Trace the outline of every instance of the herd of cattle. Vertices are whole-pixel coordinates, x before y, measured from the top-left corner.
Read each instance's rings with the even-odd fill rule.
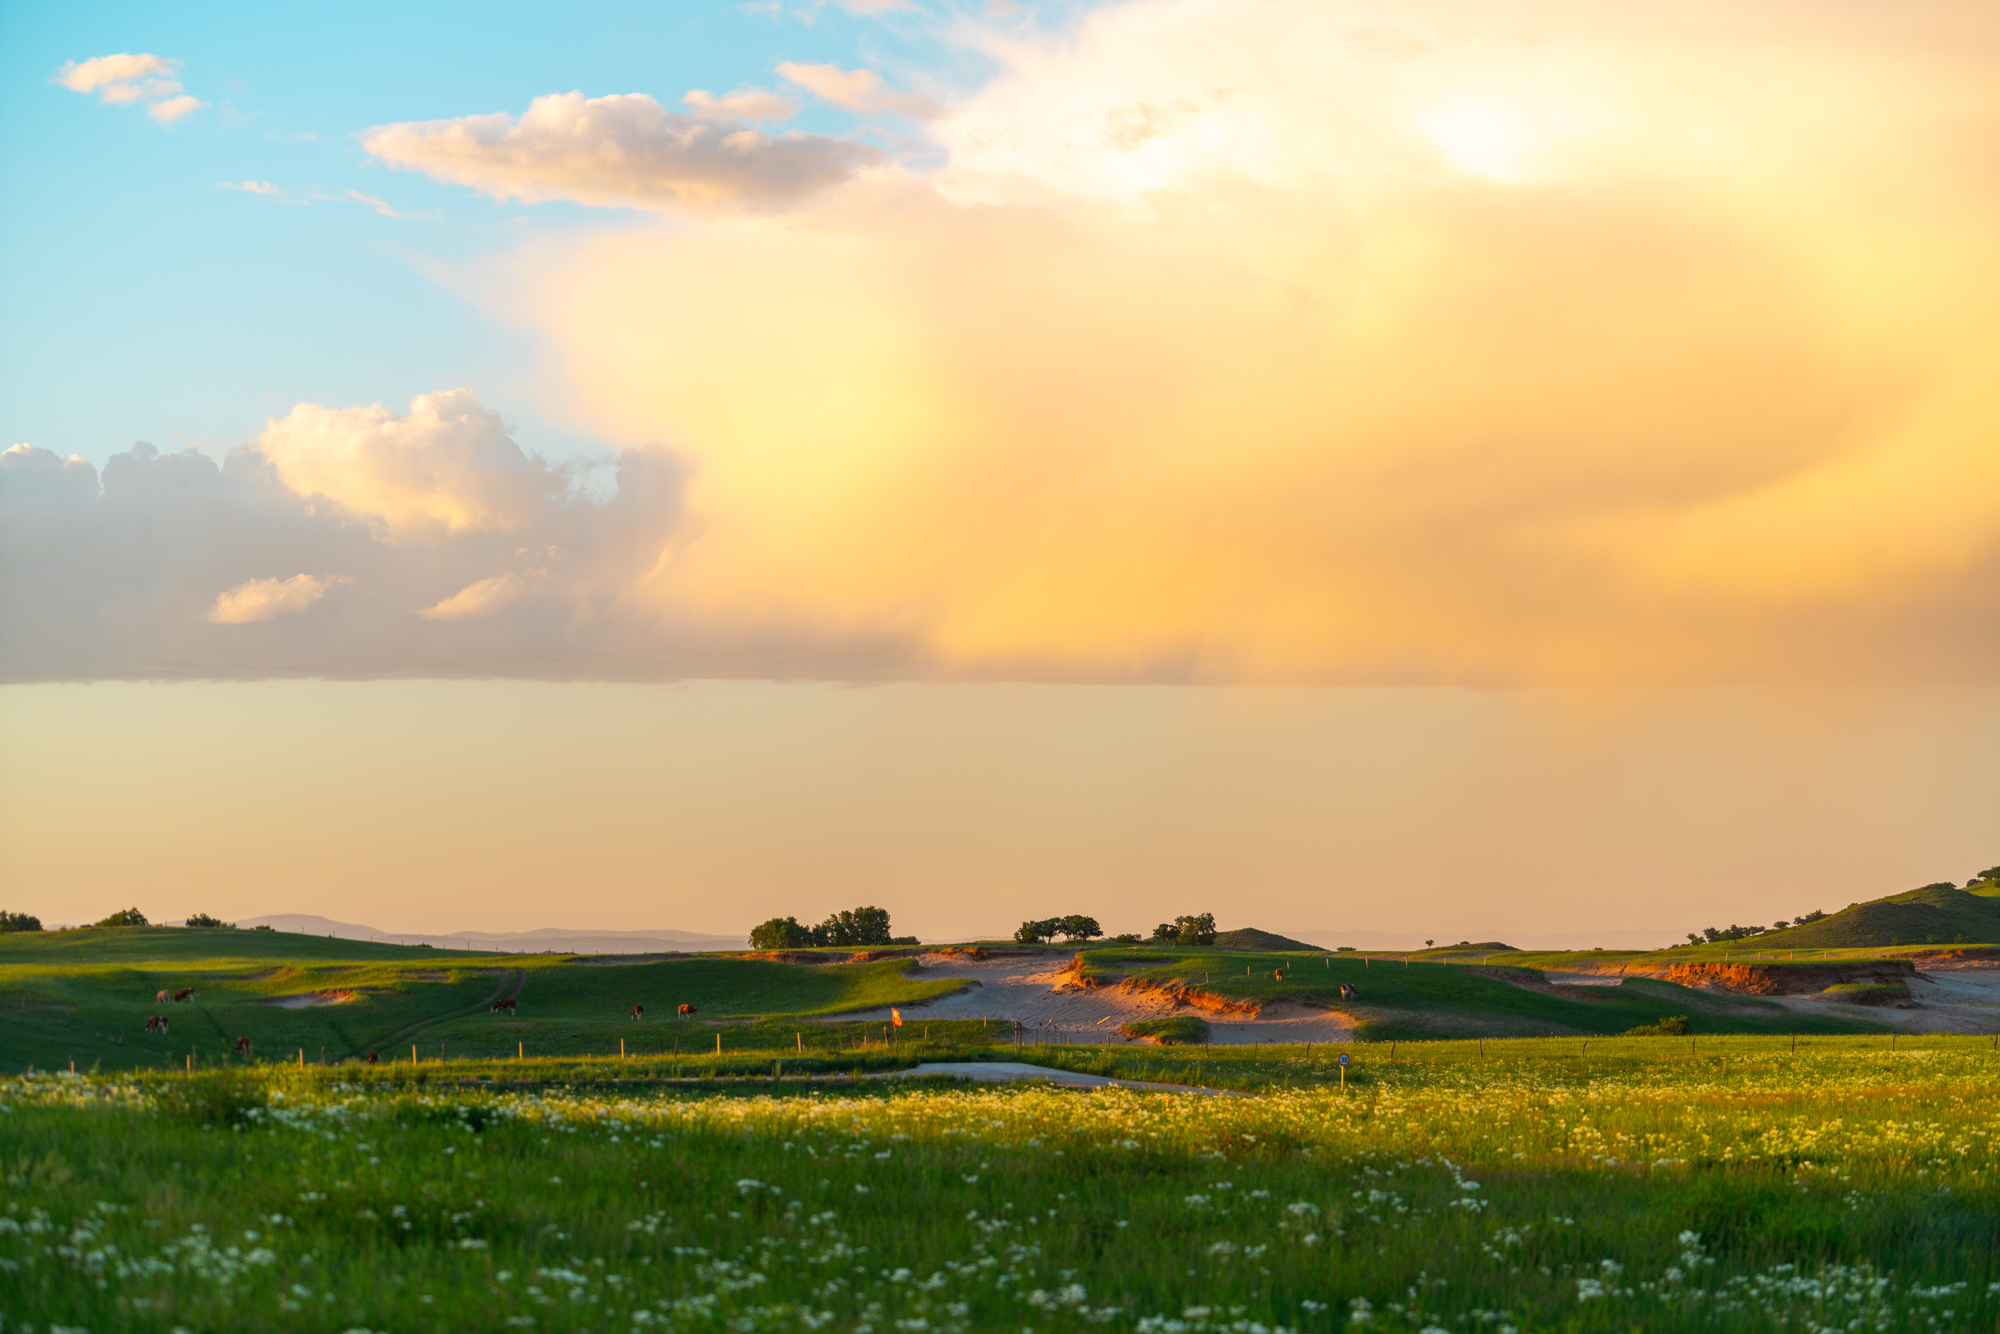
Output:
[[[162,989],[156,993],[156,1003],[193,1003],[196,999],[195,987],[184,987],[176,990]],[[164,1015],[148,1015],[143,1030],[148,1034],[167,1035],[169,1031],[169,1018]],[[495,1000],[490,1007],[489,1013],[513,1015],[517,1012],[516,1000],[512,997]],[[246,1036],[237,1038],[234,1047],[235,1055],[246,1055],[252,1051],[252,1040]],[[678,1015],[683,1018],[694,1017],[698,1012],[696,1006],[684,1003],[678,1006]],[[644,1003],[636,1003],[631,1007],[630,1016],[633,1021],[643,1020],[645,1009]],[[366,1053],[365,1059],[368,1064],[378,1064],[378,1052],[371,1050]]]

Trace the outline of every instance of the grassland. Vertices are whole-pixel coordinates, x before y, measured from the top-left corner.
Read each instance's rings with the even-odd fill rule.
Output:
[[[0,1084],[0,1313],[8,1330],[577,1330],[1134,1331],[1138,1334],[1355,1330],[1987,1330],[2000,1323],[2000,1057],[1984,1039],[1815,1038],[1742,1037],[1694,1040],[1497,1041],[1356,1048],[1344,1091],[1326,1052],[1045,1048],[1043,1058],[1223,1077],[1255,1092],[1237,1098],[803,1081],[736,1056],[677,1083],[656,1063],[602,1059],[8,1080]],[[877,1046],[850,1059],[877,1067],[905,1056]]]
[[[1141,946],[1085,952],[1079,959],[1083,975],[1100,985],[1191,986],[1212,995],[1264,1005],[1288,1002],[1341,1009],[1358,1017],[1362,1036],[1372,1039],[1415,1039],[1455,1034],[1527,1035],[1612,1035],[1674,1015],[1688,1015],[1698,1030],[1750,1033],[1856,1033],[1886,1031],[1866,1018],[1849,1014],[1805,1015],[1759,998],[1698,990],[1651,978],[1632,977],[1615,986],[1560,988],[1542,986],[1538,970],[1497,965],[1478,969],[1435,961],[1346,954],[1254,953]],[[1358,990],[1358,999],[1342,999],[1342,984]]]
[[[885,1005],[911,1005],[959,985],[912,975],[909,959],[804,967],[754,959],[695,955],[607,962],[548,955],[486,955],[263,932],[113,928],[0,937],[0,1068],[164,1068],[216,1062],[245,1035],[263,1057],[333,1062],[418,1047],[423,1054],[483,1055],[615,1052],[622,1040],[632,1052],[713,1046],[717,1019],[731,1028],[724,1045],[793,1046],[798,1032],[824,1046],[856,1039],[811,1023],[759,1024],[773,1014],[800,1020]],[[195,987],[193,1004],[159,1004],[157,991]],[[166,1038],[143,1033],[144,1019],[155,1012],[171,1020]],[[501,995],[516,998],[515,1016],[491,1015],[488,1006]],[[672,1019],[682,1002],[698,1006],[697,1021]],[[633,1004],[645,1004],[647,1018],[635,1023],[629,1017]]]

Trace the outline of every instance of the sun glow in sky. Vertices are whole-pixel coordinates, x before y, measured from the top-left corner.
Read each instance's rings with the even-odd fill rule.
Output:
[[[1176,892],[1275,930],[1685,929],[1706,913],[1782,914],[1968,873],[2000,856],[2000,780],[1976,756],[2000,705],[2000,17],[1981,5],[1517,4],[1146,0],[1050,6],[800,1],[767,5],[349,8],[276,20],[246,7],[9,10],[0,19],[0,169],[20,207],[0,215],[0,680],[5,894],[60,920],[160,887],[160,911],[353,913],[372,863],[383,926],[650,925],[713,931],[871,893],[931,933],[989,930],[1078,901],[1145,904],[1167,846]],[[423,858],[392,857],[377,790],[324,782],[310,714],[337,713],[405,768],[417,700],[467,730],[428,729],[425,758],[544,748],[574,711],[562,764],[632,775],[608,806],[661,811],[608,828],[530,763],[440,771]],[[65,834],[148,774],[169,825],[208,809],[148,747],[184,713],[207,720],[200,742],[279,780],[230,790],[229,814],[195,839],[141,824],[82,857]],[[1371,819],[1351,819],[1385,752],[1343,742],[1356,728],[1436,757]],[[1051,740],[935,758],[937,731],[985,738],[1006,721],[1097,738],[1087,759]],[[757,783],[700,785],[738,737],[785,799],[766,823]],[[569,853],[510,858],[505,894],[481,896],[482,868],[527,827]],[[706,759],[669,779],[631,752],[688,728]],[[280,824],[340,852],[304,871],[247,831]],[[914,814],[906,754],[923,753],[962,803]],[[528,688],[535,718],[441,707]],[[1165,763],[1187,808],[1111,799],[1158,782]],[[858,727],[845,685],[895,692]],[[545,827],[491,819],[501,809],[565,812]],[[805,813],[818,800],[852,814],[837,835]],[[1095,795],[1049,804],[1082,763]]]

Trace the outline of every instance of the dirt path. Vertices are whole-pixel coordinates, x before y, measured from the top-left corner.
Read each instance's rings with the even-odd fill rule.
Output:
[[[1815,997],[1766,997],[1796,1011],[1821,1014],[1850,1014],[1914,1033],[2000,1034],[2000,963],[1981,961],[1927,962],[1908,985],[1913,1002],[1906,1006],[1862,1006],[1820,1000]]]
[[[925,979],[961,979],[976,985],[918,1006],[902,1006],[906,1025],[930,1019],[989,1019],[996,1026],[1018,1021],[1029,1036],[1065,1036],[1088,1042],[1130,1044],[1116,1030],[1123,1023],[1181,1013],[1208,1019],[1213,1044],[1335,1042],[1351,1039],[1355,1020],[1338,1012],[1290,1004],[1267,1005],[1256,1019],[1207,1015],[1152,992],[1124,992],[1109,987],[1085,988],[1067,970],[1075,955],[1042,952],[1029,956],[999,957],[981,961],[927,954],[919,958]],[[887,1006],[829,1018],[831,1022],[882,1021],[890,1018]]]

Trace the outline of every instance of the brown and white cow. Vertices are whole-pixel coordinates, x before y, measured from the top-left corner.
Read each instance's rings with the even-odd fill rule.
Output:
[[[248,1054],[253,1046],[250,1037],[244,1036],[237,1039],[234,1048],[235,1054],[240,1055]]]
[[[166,989],[162,989],[157,992],[156,997],[156,1003],[170,1003],[172,993]]]
[[[511,1015],[516,1013],[516,1000],[512,998],[507,998],[494,1001],[490,1008],[489,1013],[500,1013],[504,1012]]]
[[[632,1005],[630,1018],[635,1021],[643,1020],[645,1007],[642,1003]]]
[[[145,1030],[148,1034],[156,1033],[164,1035],[168,1032],[169,1022],[166,1016],[155,1015],[147,1018]]]
[[[196,993],[194,987],[184,987],[175,992],[172,999],[176,1003],[196,1001]]]
[[[378,1053],[372,1050],[366,1053],[366,1063],[373,1065],[378,1063]]]
[[[1342,999],[1359,999],[1358,987],[1344,983],[1339,985],[1339,994]]]
[[[695,1005],[683,1003],[678,1006],[678,1015],[683,1018],[688,1018],[696,1015],[697,1011]]]

